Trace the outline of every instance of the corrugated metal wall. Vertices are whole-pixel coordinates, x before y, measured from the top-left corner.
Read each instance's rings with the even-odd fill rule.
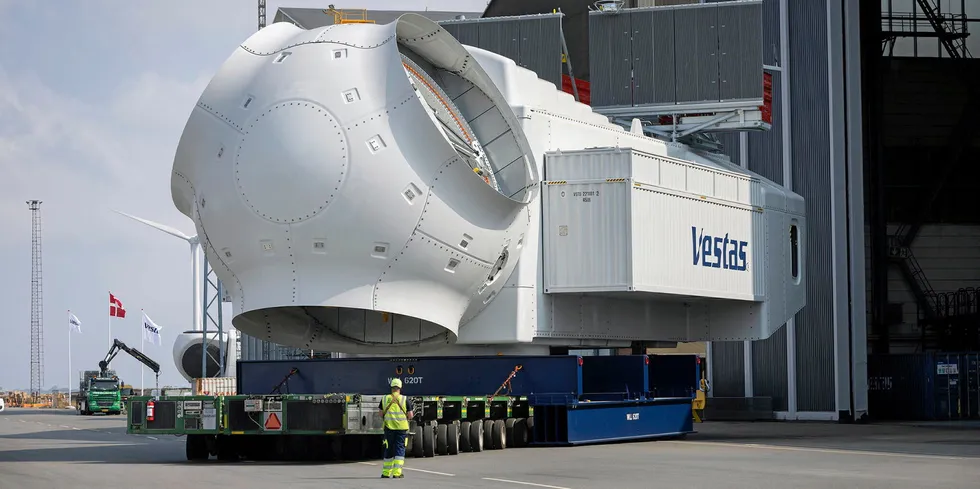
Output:
[[[712,342],[712,370],[713,376],[712,395],[718,397],[743,397],[745,385],[744,366],[744,342]]]
[[[561,52],[561,15],[544,14],[546,15],[524,16],[510,19],[506,18],[491,20],[460,20],[442,21],[438,23],[462,43],[490,51],[512,59],[519,65],[536,72],[539,78],[555,83],[557,88],[561,88],[562,61]]]
[[[788,409],[787,358],[787,332],[784,326],[768,339],[754,342],[752,348],[752,364],[753,394],[757,396],[767,396],[773,398],[773,408],[778,411]],[[782,73],[770,70],[773,84],[772,119],[772,128],[768,131],[747,133],[747,157],[749,170],[781,185],[783,181],[783,124]],[[779,0],[765,0],[762,11],[763,60],[765,64],[776,66],[779,46]]]
[[[791,138],[793,146],[793,190],[806,198],[808,219],[807,247],[808,255],[807,307],[796,317],[797,407],[799,411],[835,411],[834,370],[834,334],[831,316],[832,304],[831,259],[829,242],[831,234],[830,209],[829,128],[826,0],[795,3],[790,1],[789,24],[808,28],[790,28]],[[784,326],[768,339],[752,344],[753,395],[772,397],[774,410],[788,410],[787,359],[787,332]],[[773,123],[770,131],[748,133],[746,150],[749,170],[779,184],[783,183],[782,85],[785,81],[781,72],[771,71],[773,79]],[[715,395],[743,394],[744,378],[730,378],[727,372],[744,371],[743,344],[713,343],[713,368]],[[765,0],[762,10],[763,63],[779,67],[780,37],[779,0]],[[725,153],[739,164],[740,148],[738,134],[717,134],[718,139],[725,145]],[[722,386],[722,382],[731,382],[731,386]]]
[[[797,316],[796,324],[797,406],[799,411],[836,411],[833,308],[831,235],[831,186],[829,165],[830,153],[827,18],[827,0],[812,0],[804,2],[789,2],[789,13],[790,101],[793,115],[791,125],[793,189],[806,199],[807,225],[806,241],[807,291],[807,305]]]
[[[784,326],[768,339],[754,342],[752,346],[752,371],[753,395],[772,397],[773,407],[776,411],[788,409],[787,361],[786,330]],[[747,169],[780,185],[783,183],[782,156],[782,73],[770,71],[773,77],[773,127],[768,131],[747,133]],[[732,386],[721,386],[722,378],[717,375],[719,370],[744,372],[744,347],[742,343],[733,344],[713,343],[713,362],[714,388],[729,392],[738,391],[737,396],[744,396],[744,377],[740,375]],[[763,62],[768,65],[778,65],[776,56],[779,48],[779,0],[765,0],[762,11]],[[718,133],[714,135],[724,146],[724,151],[736,164],[741,164],[740,133]]]

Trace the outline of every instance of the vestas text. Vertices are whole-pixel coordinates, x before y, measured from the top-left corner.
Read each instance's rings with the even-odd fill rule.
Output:
[[[714,236],[705,234],[703,228],[699,230],[696,226],[692,226],[692,242],[693,264],[714,268],[721,268],[726,270],[745,271],[747,267],[747,254],[748,242],[730,238],[728,232],[723,236]]]

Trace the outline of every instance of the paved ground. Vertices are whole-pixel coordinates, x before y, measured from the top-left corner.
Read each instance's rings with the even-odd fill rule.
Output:
[[[284,483],[290,488],[366,488],[398,486],[408,488],[482,488],[623,489],[661,487],[706,488],[808,488],[891,489],[933,487],[977,489],[980,478],[980,428],[973,426],[915,426],[903,425],[847,426],[827,424],[748,423],[716,423],[696,425],[700,432],[684,441],[650,442],[551,449],[525,448],[407,461],[406,480],[379,480],[380,468],[377,462],[322,464],[186,463],[182,438],[126,435],[123,417],[83,417],[67,412],[9,409],[0,414],[0,488],[37,489],[68,487],[174,489],[176,484],[191,480],[199,487],[271,488]]]

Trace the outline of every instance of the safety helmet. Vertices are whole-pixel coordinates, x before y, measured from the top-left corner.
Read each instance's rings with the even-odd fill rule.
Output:
[[[401,380],[397,378],[392,378],[390,386],[393,387],[401,388],[402,384]]]

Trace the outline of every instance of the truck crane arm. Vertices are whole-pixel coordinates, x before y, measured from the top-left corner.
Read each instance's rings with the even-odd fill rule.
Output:
[[[126,352],[139,361],[151,369],[155,373],[157,382],[158,383],[160,368],[159,364],[138,350],[127,346],[126,344],[116,339],[103,360],[99,362],[100,371],[103,376],[107,374],[108,365],[117,354],[121,350]]]

